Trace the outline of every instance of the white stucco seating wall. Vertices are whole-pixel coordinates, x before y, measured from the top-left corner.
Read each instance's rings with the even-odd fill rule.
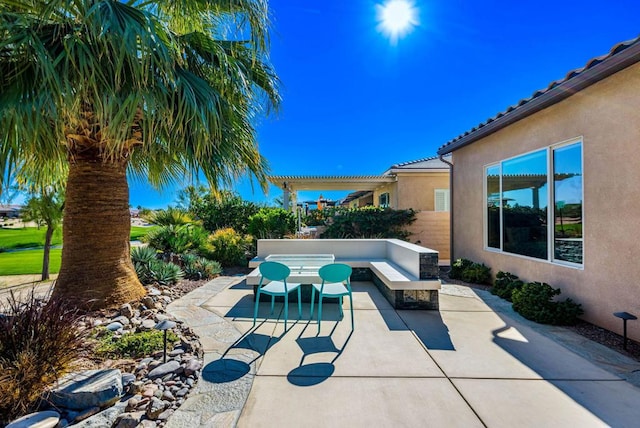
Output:
[[[442,287],[439,279],[420,279],[420,272],[421,254],[429,253],[437,258],[438,252],[427,248],[396,239],[260,239],[257,245],[257,256],[249,262],[249,266],[256,268],[247,276],[247,284],[254,285],[259,283],[260,275],[257,268],[269,254],[334,254],[335,262],[348,264],[354,268],[368,268],[391,290],[438,290]]]

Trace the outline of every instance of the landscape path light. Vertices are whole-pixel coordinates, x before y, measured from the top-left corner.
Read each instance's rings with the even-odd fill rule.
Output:
[[[177,324],[173,321],[166,319],[162,321],[155,325],[154,329],[164,331],[164,342],[163,363],[166,363],[167,347],[167,330],[169,330],[175,327]]]

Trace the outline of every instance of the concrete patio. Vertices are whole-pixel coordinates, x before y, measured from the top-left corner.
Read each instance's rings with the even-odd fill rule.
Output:
[[[316,319],[309,322],[309,304],[304,304],[302,319],[297,321],[297,306],[291,304],[289,329],[285,333],[282,319],[278,320],[283,305],[276,304],[275,315],[269,316],[269,303],[261,303],[258,325],[252,329],[253,301],[251,287],[246,285],[243,277],[220,277],[171,304],[168,311],[187,323],[200,335],[205,351],[205,367],[196,390],[169,420],[167,427],[222,426],[255,427],[425,426],[460,427],[569,426],[637,426],[640,416],[640,387],[640,364],[562,328],[537,325],[514,313],[509,304],[484,291],[445,283],[440,294],[440,311],[395,311],[371,283],[354,283],[355,330],[351,332],[347,299],[344,322],[338,322],[337,304],[326,304],[321,333],[317,335]]]

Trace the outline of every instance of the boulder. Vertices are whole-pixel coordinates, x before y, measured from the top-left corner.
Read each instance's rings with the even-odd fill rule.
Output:
[[[60,413],[53,411],[42,411],[40,412],[32,413],[24,416],[6,425],[6,428],[53,428],[60,422]]]
[[[49,399],[54,406],[77,410],[83,410],[92,407],[104,407],[112,404],[117,401],[123,392],[122,377],[120,370],[116,369],[107,369],[103,370],[89,370],[70,374],[61,379],[58,386],[52,390]]]

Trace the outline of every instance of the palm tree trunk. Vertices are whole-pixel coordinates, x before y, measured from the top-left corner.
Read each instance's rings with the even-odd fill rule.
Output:
[[[54,227],[48,223],[45,237],[43,256],[43,265],[42,270],[41,281],[48,280],[50,276],[49,274],[50,258],[50,249],[52,237],[54,231]]]
[[[63,244],[61,269],[52,296],[66,299],[82,309],[94,309],[110,307],[141,298],[147,292],[138,279],[130,258],[130,225],[129,192],[126,174],[127,161],[103,161],[102,157],[93,150],[74,155],[70,162],[63,221]]]

